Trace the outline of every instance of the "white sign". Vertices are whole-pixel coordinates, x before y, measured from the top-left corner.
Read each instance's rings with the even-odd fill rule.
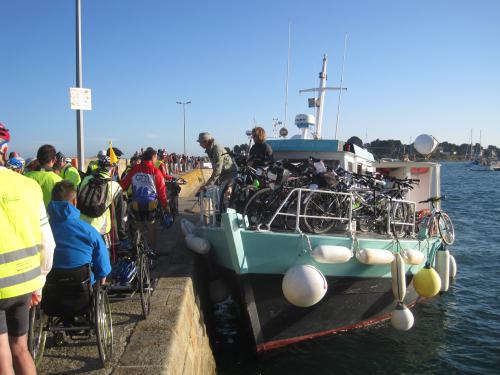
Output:
[[[71,109],[76,110],[92,110],[91,97],[91,89],[83,88],[70,88],[70,97]]]

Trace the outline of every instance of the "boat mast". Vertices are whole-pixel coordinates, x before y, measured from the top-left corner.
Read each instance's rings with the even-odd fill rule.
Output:
[[[299,93],[308,92],[318,92],[318,98],[309,99],[309,107],[316,107],[316,130],[315,139],[322,139],[321,135],[323,118],[323,107],[326,90],[347,90],[343,87],[326,87],[327,73],[326,74],[327,64],[327,58],[326,53],[323,58],[322,70],[319,74],[320,82],[318,88],[313,88],[309,89],[299,90]],[[313,103],[311,106],[311,102]]]
[[[339,90],[337,113],[337,114],[334,139],[337,140],[338,138],[338,130],[339,116],[340,110],[341,98],[342,90]],[[347,40],[347,33],[345,34],[344,47],[344,53],[343,57],[342,70],[340,82],[340,88],[342,88],[343,82],[344,71],[346,54]]]
[[[285,86],[285,99],[284,124],[285,128],[287,126],[288,104],[288,96],[289,80],[290,62],[291,40],[291,23],[289,20],[288,35],[288,47],[287,64],[287,68]]]

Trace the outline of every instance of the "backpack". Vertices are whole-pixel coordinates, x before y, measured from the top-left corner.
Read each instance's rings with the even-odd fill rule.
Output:
[[[92,179],[78,191],[77,206],[80,212],[89,217],[94,218],[100,217],[106,210],[108,208],[107,201],[109,186],[108,182],[112,180],[109,178],[103,178],[97,177]]]

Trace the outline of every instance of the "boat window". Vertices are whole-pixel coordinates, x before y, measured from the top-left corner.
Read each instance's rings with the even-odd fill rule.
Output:
[[[362,174],[362,164],[359,164],[358,162],[357,167],[357,174]]]
[[[354,172],[353,162],[352,164],[352,162],[348,162],[348,171],[353,172]]]

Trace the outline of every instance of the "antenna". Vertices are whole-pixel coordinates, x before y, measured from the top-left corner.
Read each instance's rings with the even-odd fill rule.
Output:
[[[288,83],[289,79],[290,63],[291,40],[291,21],[289,21],[288,30],[288,47],[287,64],[287,68],[285,86],[285,104],[284,123],[285,128],[287,124],[288,104]]]
[[[336,120],[335,135],[334,139],[338,140],[338,131],[339,117],[341,100],[342,92],[342,88],[344,72],[345,62],[346,57],[347,37],[347,33],[345,34],[344,47],[344,53],[343,57],[342,70],[340,83],[340,87],[338,99],[337,116]]]

